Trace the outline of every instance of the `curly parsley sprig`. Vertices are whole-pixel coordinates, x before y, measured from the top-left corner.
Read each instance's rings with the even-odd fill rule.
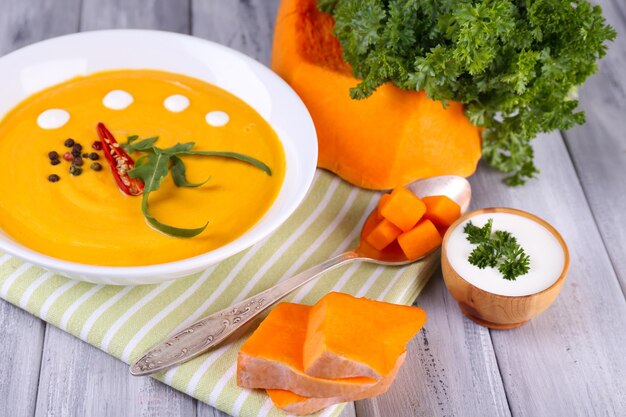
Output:
[[[476,266],[481,269],[488,267],[497,268],[505,280],[516,280],[516,278],[527,273],[530,268],[530,259],[522,247],[518,244],[516,239],[510,232],[498,230],[494,232],[492,231],[493,219],[489,219],[483,227],[475,226],[470,220],[465,226],[463,231],[467,235],[467,239],[470,243],[478,245],[471,253],[468,260],[471,264]]]
[[[576,88],[598,69],[596,61],[607,53],[605,41],[615,39],[616,31],[605,23],[600,7],[581,0],[318,0],[319,9],[332,14],[335,20],[335,32],[342,46],[344,59],[352,66],[354,75],[363,80],[349,92],[354,99],[368,98],[382,83],[391,82],[405,90],[424,90],[434,100],[462,102],[471,122],[483,128],[483,156],[489,164],[507,174],[505,181],[510,185],[519,185],[538,174],[530,141],[540,133],[559,129],[564,130],[584,122],[584,112],[577,111]]]

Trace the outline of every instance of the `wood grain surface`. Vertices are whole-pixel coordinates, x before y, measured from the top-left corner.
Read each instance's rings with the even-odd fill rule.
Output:
[[[428,312],[428,324],[410,344],[407,361],[388,394],[347,406],[342,417],[475,416],[626,416],[626,302],[624,296],[626,284],[626,121],[626,3],[622,0],[601,0],[606,18],[619,32],[617,41],[610,46],[608,55],[600,64],[600,71],[580,90],[581,106],[587,113],[587,124],[567,132],[546,134],[534,141],[541,176],[520,189],[503,186],[499,174],[483,166],[471,180],[474,193],[473,207],[508,206],[530,211],[549,221],[560,231],[569,245],[572,261],[570,273],[559,298],[551,308],[525,326],[509,331],[491,331],[464,318],[437,273],[416,302]],[[126,365],[91,346],[0,300],[0,416],[178,416],[223,417],[223,413],[151,379],[130,377]],[[36,41],[76,31],[110,28],[148,28],[188,33],[224,44],[268,64],[277,0],[0,0],[0,55]]]

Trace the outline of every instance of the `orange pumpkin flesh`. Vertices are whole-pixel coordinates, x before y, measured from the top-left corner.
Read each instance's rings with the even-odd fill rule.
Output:
[[[374,379],[365,377],[331,379],[321,378],[305,374],[303,366],[302,354],[306,336],[310,306],[291,303],[280,303],[272,311],[252,335],[242,346],[238,355],[237,373],[238,385],[245,388],[256,388],[289,390],[302,396],[313,397],[330,397],[346,395],[354,395],[366,389],[374,387],[378,381]]]
[[[356,298],[348,294],[332,292],[328,294],[315,305],[310,312],[306,339],[303,352],[303,363],[306,374],[324,378],[342,378],[364,376],[382,379],[393,371],[398,357],[405,351],[407,343],[421,328],[426,321],[426,314],[421,308],[399,305],[362,298]]]
[[[390,195],[387,202],[381,207],[380,212],[383,217],[391,222],[404,232],[411,230],[418,222],[426,211],[426,206],[417,196],[407,189],[403,187],[397,187]]]
[[[319,147],[318,166],[329,170],[355,185],[372,189],[387,189],[406,184],[420,178],[449,174],[468,176],[474,172],[481,154],[479,130],[467,120],[461,104],[452,102],[444,109],[441,103],[428,99],[424,92],[403,91],[389,83],[382,86],[369,98],[362,100],[351,100],[348,90],[359,82],[351,73],[350,66],[342,61],[340,42],[331,34],[334,23],[332,17],[316,9],[316,0],[283,0],[279,8],[275,29],[271,67],[290,84],[300,96],[311,114],[317,131]]]
[[[445,196],[429,196],[422,199],[422,200],[426,207],[426,211],[424,218],[431,220],[438,228],[446,228],[456,221],[461,215],[460,207],[456,202]]]
[[[442,237],[433,223],[429,220],[422,220],[411,230],[398,236],[397,240],[404,253],[408,259],[417,259],[425,255],[434,249],[440,246],[442,242]]]
[[[377,250],[381,251],[395,240],[403,231],[400,229],[387,219],[382,219],[371,232],[367,235],[366,242],[368,243]]]

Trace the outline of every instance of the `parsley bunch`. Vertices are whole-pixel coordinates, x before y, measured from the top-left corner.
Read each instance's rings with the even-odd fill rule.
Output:
[[[463,103],[468,117],[473,124],[483,127],[483,156],[490,165],[508,174],[505,181],[510,185],[520,185],[539,172],[533,163],[533,151],[530,142],[537,134],[558,129],[568,129],[584,122],[584,112],[577,111],[576,88],[598,69],[596,61],[606,54],[605,41],[615,39],[616,31],[606,24],[599,6],[593,6],[586,0],[318,0],[319,9],[332,14],[335,20],[335,33],[342,46],[344,59],[352,65],[354,75],[363,80],[349,91],[353,99],[368,98],[382,83],[391,82],[405,90],[425,90],[430,98],[443,101],[450,100]]]
[[[467,234],[467,239],[470,243],[478,245],[471,253],[468,260],[471,264],[483,269],[487,267],[498,268],[504,279],[511,280],[515,280],[517,277],[528,273],[530,265],[530,259],[521,246],[517,242],[516,238],[509,232],[499,230],[492,232],[493,219],[489,219],[485,225],[481,228],[476,226],[470,221],[464,226],[464,233]]]

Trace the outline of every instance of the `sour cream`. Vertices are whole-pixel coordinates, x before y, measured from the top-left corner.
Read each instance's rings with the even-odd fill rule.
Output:
[[[108,108],[114,110],[122,110],[127,108],[133,103],[134,99],[132,95],[126,91],[122,90],[111,90],[103,99],[103,105]]]
[[[212,111],[207,113],[205,119],[208,124],[215,127],[220,127],[226,125],[230,119],[228,114],[222,111]]]
[[[563,271],[565,260],[565,254],[556,237],[540,223],[519,215],[507,213],[482,213],[474,216],[457,226],[451,233],[446,244],[446,253],[451,266],[464,279],[477,287],[494,294],[510,296],[522,296],[537,293],[549,287],[556,281]],[[518,276],[516,280],[506,280],[496,268],[489,268],[481,269],[469,263],[468,258],[471,252],[477,246],[467,241],[467,236],[463,231],[465,225],[470,221],[478,227],[484,226],[489,219],[493,219],[493,231],[499,230],[508,231],[516,238],[518,243],[530,258],[530,269],[527,274]]]
[[[167,97],[164,101],[164,107],[168,110],[172,112],[177,113],[184,111],[190,104],[190,100],[186,96],[177,94]]]
[[[70,115],[67,111],[60,109],[48,109],[43,112],[38,116],[37,121],[38,126],[44,129],[56,129],[61,127],[65,125],[70,119]]]

